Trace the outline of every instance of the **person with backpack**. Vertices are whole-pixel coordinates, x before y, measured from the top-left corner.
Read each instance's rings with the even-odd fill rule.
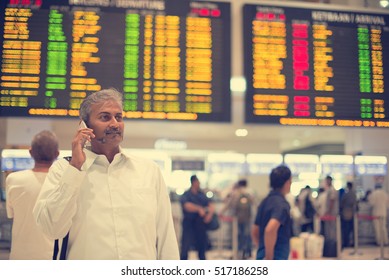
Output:
[[[301,232],[313,232],[314,230],[313,223],[314,225],[314,217],[316,213],[316,210],[314,206],[314,200],[313,200],[311,187],[308,184],[306,187],[302,189],[298,197],[298,206],[302,214],[300,220]]]
[[[236,217],[238,225],[238,246],[239,256],[242,260],[251,257],[252,243],[251,241],[250,228],[252,217],[252,212],[253,198],[251,194],[247,191],[247,179],[242,179],[237,182],[227,200],[224,210],[229,209],[231,210],[233,216]]]

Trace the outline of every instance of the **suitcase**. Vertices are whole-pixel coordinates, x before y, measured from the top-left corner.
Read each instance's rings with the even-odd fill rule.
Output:
[[[322,235],[314,234],[310,234],[307,240],[306,247],[306,255],[307,259],[320,259],[323,255],[324,242],[324,238]]]
[[[305,241],[303,238],[299,237],[292,237],[290,240],[290,254],[289,259],[305,259]]]
[[[335,240],[329,239],[325,239],[324,243],[323,252],[323,257],[334,258],[338,257],[337,256],[337,243]]]

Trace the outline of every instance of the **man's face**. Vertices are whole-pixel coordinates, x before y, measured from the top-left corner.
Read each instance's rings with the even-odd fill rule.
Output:
[[[92,139],[92,143],[99,144],[118,146],[121,142],[123,140],[124,126],[122,115],[122,107],[116,102],[111,100],[91,105],[91,112],[88,123],[89,127],[93,129],[93,134],[94,132],[96,138]]]
[[[324,180],[324,184],[325,188],[329,188],[332,184],[332,180],[325,178]]]
[[[194,180],[192,184],[192,186],[194,189],[194,190],[198,191],[200,188],[200,184],[199,180]]]
[[[291,188],[292,180],[292,178],[290,178],[286,183],[285,185],[286,193],[289,193]]]

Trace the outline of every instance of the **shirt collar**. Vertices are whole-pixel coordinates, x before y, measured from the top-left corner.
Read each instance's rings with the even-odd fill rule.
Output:
[[[284,197],[280,191],[278,190],[274,190],[273,188],[270,192],[270,195],[276,195]]]
[[[84,150],[86,157],[86,159],[82,167],[82,170],[88,170],[93,164],[96,160],[99,155],[91,151],[91,147],[87,146]],[[129,159],[129,156],[124,153],[122,148],[120,146],[119,149],[119,153],[115,155],[115,157],[119,155],[122,156],[124,156],[125,159]]]

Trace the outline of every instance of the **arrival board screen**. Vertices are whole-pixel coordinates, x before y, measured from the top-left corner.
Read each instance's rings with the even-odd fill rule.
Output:
[[[307,8],[250,4],[244,6],[244,66],[247,83],[246,106],[246,123],[265,123],[287,125],[370,127],[389,127],[389,18],[388,14]]]
[[[0,14],[1,88],[0,100],[1,106],[0,116],[77,116],[80,104],[87,94],[101,89],[113,87],[123,92],[124,118],[135,119],[151,119],[226,122],[230,121],[230,17],[230,4],[204,1],[123,0],[1,0]]]

